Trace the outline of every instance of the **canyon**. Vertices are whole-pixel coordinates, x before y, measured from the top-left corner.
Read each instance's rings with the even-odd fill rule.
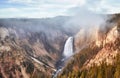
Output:
[[[108,15],[108,17],[111,16],[113,17],[109,19],[104,23],[104,27],[101,23],[100,26],[88,26],[88,28],[83,26],[74,27],[74,24],[69,23],[71,22],[72,17],[67,16],[65,17],[61,16],[52,18],[34,19],[20,19],[14,18],[4,19],[0,19],[0,78],[52,78],[79,78],[77,77],[84,78],[98,78],[98,74],[93,77],[91,73],[87,73],[90,71],[91,72],[95,72],[97,71],[97,67],[99,67],[103,65],[107,66],[111,65],[111,69],[113,65],[114,66],[119,65],[116,60],[119,54],[120,48],[120,23],[119,25],[120,18],[119,14],[114,14],[116,15]],[[115,74],[115,78],[117,78],[115,72],[111,74]],[[95,67],[94,71],[92,71],[94,67]],[[119,73],[117,73],[119,77]]]

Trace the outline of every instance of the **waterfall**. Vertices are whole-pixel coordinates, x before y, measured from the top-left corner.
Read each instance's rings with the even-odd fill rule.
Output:
[[[66,41],[65,45],[64,46],[63,54],[64,58],[63,58],[58,62],[62,63],[58,66],[58,70],[54,73],[52,78],[56,78],[58,74],[62,71],[64,64],[65,60],[71,56],[73,55],[73,37],[69,37]]]
[[[67,58],[73,55],[73,37],[69,37],[66,41],[65,45],[64,46],[63,56],[66,58]]]

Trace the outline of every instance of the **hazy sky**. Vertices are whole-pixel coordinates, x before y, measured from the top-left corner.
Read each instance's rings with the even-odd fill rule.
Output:
[[[35,18],[39,18],[52,17],[62,15],[72,15],[79,11],[79,12],[83,10],[81,9],[85,9],[96,13],[111,13],[109,14],[114,13],[119,13],[120,11],[120,0],[0,0],[0,18],[9,18],[18,17]]]

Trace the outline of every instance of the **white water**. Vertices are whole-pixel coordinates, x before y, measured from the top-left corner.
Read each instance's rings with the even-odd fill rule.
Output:
[[[66,41],[64,48],[63,55],[66,59],[67,58],[73,55],[73,37],[69,37]]]
[[[64,58],[61,59],[61,63],[65,64],[64,63],[64,61],[68,58],[73,55],[73,37],[69,37],[66,41],[65,46],[64,44],[64,49],[63,54]],[[58,66],[60,67],[55,73],[53,76],[53,78],[56,78],[58,74],[62,71],[63,66]]]

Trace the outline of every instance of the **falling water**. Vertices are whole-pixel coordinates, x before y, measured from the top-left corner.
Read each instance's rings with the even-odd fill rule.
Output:
[[[64,60],[65,62],[66,60],[67,59],[71,56],[73,55],[73,37],[69,37],[66,41],[65,45],[64,46],[63,54],[64,58],[63,58],[58,62],[62,63],[58,66],[58,69],[53,76],[53,78],[56,78],[59,73],[59,71],[60,73],[62,69],[64,64]]]
[[[67,58],[73,55],[73,37],[69,37],[66,42],[64,48],[63,55],[66,59]]]

